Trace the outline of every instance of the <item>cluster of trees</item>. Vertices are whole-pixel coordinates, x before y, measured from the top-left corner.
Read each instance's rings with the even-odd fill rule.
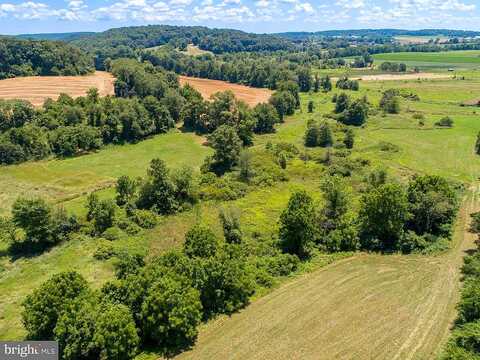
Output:
[[[181,89],[176,75],[130,59],[122,59],[109,64],[109,68],[116,77],[115,86],[116,97],[99,97],[98,91],[91,89],[87,96],[74,99],[63,93],[57,101],[47,100],[41,109],[36,110],[27,102],[15,100],[9,101],[0,101],[0,164],[11,164],[33,159],[41,159],[53,154],[60,156],[71,156],[98,149],[104,144],[113,143],[136,142],[153,135],[166,132],[179,121],[183,121],[185,129],[201,133],[211,133],[221,126],[226,125],[233,127],[242,141],[242,145],[251,145],[253,133],[265,133],[274,132],[274,125],[286,115],[291,115],[299,105],[299,90],[297,84],[293,82],[280,83],[269,104],[260,104],[252,109],[242,102],[236,100],[232,92],[216,93],[210,101],[205,101],[199,92],[187,85]]]
[[[350,125],[359,126],[365,123],[368,118],[369,106],[368,100],[364,97],[359,99],[352,100],[349,95],[345,93],[342,93],[333,95],[332,101],[335,103],[335,107],[334,111],[336,119],[346,125]]]
[[[94,70],[92,58],[73,46],[61,42],[39,41],[22,40],[8,37],[0,37],[0,79],[10,78],[20,76],[49,75],[86,75]]]
[[[370,67],[373,65],[374,61],[373,57],[368,53],[366,53],[361,56],[355,58],[351,65],[352,67],[357,68],[363,68]]]
[[[444,179],[438,176],[415,176],[406,187],[399,184],[385,182],[385,177],[374,177],[367,191],[361,196],[358,212],[354,210],[351,200],[351,191],[339,177],[327,178],[322,185],[325,205],[319,210],[310,195],[303,191],[294,193],[280,218],[280,242],[284,251],[304,258],[309,256],[315,248],[336,251],[363,249],[378,251],[401,251],[405,253],[424,250],[450,236],[458,204],[455,189]]]
[[[337,80],[336,84],[336,88],[338,88],[344,90],[349,90],[358,91],[359,89],[359,84],[358,80],[351,80],[346,76],[344,76]]]
[[[380,65],[380,69],[383,71],[394,72],[405,72],[407,71],[407,67],[406,64],[402,63],[391,62],[385,61]]]
[[[145,263],[143,256],[123,252],[115,256],[115,279],[107,282],[98,290],[91,289],[83,277],[74,271],[56,274],[29,295],[23,303],[23,320],[29,339],[54,340],[59,342],[62,359],[131,359],[144,347],[155,347],[168,357],[194,345],[200,323],[220,314],[230,314],[246,306],[258,286],[269,286],[271,277],[287,275],[298,267],[299,259],[295,256],[273,251],[268,255],[254,256],[243,242],[238,213],[231,209],[223,209],[220,213],[220,220],[223,230],[223,238],[216,235],[211,228],[201,224],[196,224],[186,232],[183,249],[168,252]]]
[[[480,305],[479,301],[480,295],[480,253],[477,247],[475,252],[465,257],[462,270],[464,283],[462,288],[460,301],[457,306],[458,314],[450,339],[441,358],[443,360],[452,360],[475,359],[480,358]],[[469,231],[478,235],[480,234],[480,213],[473,213]]]
[[[330,124],[326,121],[319,122],[312,120],[308,122],[307,127],[304,138],[304,142],[305,146],[310,147],[330,147],[334,146],[338,147],[335,142],[335,138],[334,133]],[[354,145],[354,138],[355,138],[353,130],[350,128],[345,127],[341,129],[343,133],[343,138],[342,142],[344,147],[348,149],[352,149]]]

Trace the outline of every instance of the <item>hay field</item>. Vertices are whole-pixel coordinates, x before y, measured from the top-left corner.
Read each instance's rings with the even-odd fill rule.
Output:
[[[114,78],[110,73],[98,71],[91,75],[81,76],[42,76],[22,77],[0,80],[0,99],[14,99],[14,98],[27,100],[37,107],[41,106],[47,98],[57,99],[62,92],[74,97],[84,96],[90,88],[97,88],[101,96],[114,95]]]
[[[180,355],[175,359],[215,360],[220,359],[274,359],[279,360],[300,359],[304,360],[369,359],[409,360],[418,359],[435,359],[448,335],[449,328],[455,316],[455,305],[458,299],[460,268],[465,251],[475,248],[475,236],[468,232],[469,213],[479,209],[478,186],[466,197],[456,228],[454,249],[441,255],[425,256],[413,256],[359,254],[293,280],[266,296],[257,300],[244,310],[230,317],[222,317],[204,326],[194,349]]]
[[[224,81],[205,79],[183,76],[179,76],[180,84],[182,85],[189,84],[201,93],[205,99],[209,99],[214,93],[227,90],[231,90],[239,100],[241,100],[251,106],[255,106],[256,104],[268,101],[272,93],[270,89],[256,88],[237,84],[229,83]]]

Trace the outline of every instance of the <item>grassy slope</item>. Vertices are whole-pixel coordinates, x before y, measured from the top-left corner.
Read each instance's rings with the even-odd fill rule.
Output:
[[[474,247],[473,238],[463,239],[466,214],[465,210],[458,224],[455,250],[440,256],[408,256],[357,255],[296,279],[256,301],[246,309],[230,318],[222,317],[203,328],[196,346],[192,351],[180,355],[178,359],[372,359],[433,359],[439,348],[438,344],[445,340],[458,296],[459,277],[457,269],[460,265],[464,249]]]

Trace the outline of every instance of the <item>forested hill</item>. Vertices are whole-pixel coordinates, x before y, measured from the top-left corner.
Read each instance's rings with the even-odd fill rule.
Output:
[[[93,71],[93,59],[77,48],[62,42],[24,40],[7,37],[0,37],[0,79],[9,78],[19,76],[48,75],[83,75]]]
[[[357,29],[353,30],[332,30],[313,32],[289,32],[274,34],[287,39],[299,41],[314,37],[358,37],[381,38],[388,38],[398,36],[430,36],[434,37],[438,36],[459,37],[473,37],[480,36],[480,32],[476,31],[453,30],[445,29],[431,29],[413,30],[391,29]]]
[[[97,68],[101,68],[105,58],[134,57],[137,50],[168,44],[183,50],[190,42],[201,49],[210,51],[217,54],[221,53],[240,52],[288,50],[294,47],[293,43],[289,40],[273,35],[247,33],[239,30],[223,29],[213,29],[197,26],[192,27],[186,26],[151,25],[147,26],[116,28],[72,41],[71,43],[95,55]]]

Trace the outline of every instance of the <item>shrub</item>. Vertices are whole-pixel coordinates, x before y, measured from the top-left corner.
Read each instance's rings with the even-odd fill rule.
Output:
[[[441,118],[439,121],[435,122],[435,125],[441,127],[453,127],[453,119],[452,119],[448,116]]]
[[[103,241],[99,243],[99,244],[93,255],[94,258],[98,260],[107,260],[115,256],[117,253],[115,249],[112,244],[108,242]]]
[[[134,222],[135,223],[142,228],[147,229],[151,229],[155,227],[157,225],[158,221],[157,215],[152,212],[148,210],[138,210],[138,209],[133,211],[131,218]]]
[[[121,229],[115,226],[107,229],[102,233],[102,237],[108,240],[112,241],[120,239],[122,237],[123,233]]]
[[[242,233],[240,225],[240,213],[238,209],[229,208],[231,209],[220,209],[220,220],[222,224],[225,240],[227,243],[234,244],[238,244],[242,242]]]

